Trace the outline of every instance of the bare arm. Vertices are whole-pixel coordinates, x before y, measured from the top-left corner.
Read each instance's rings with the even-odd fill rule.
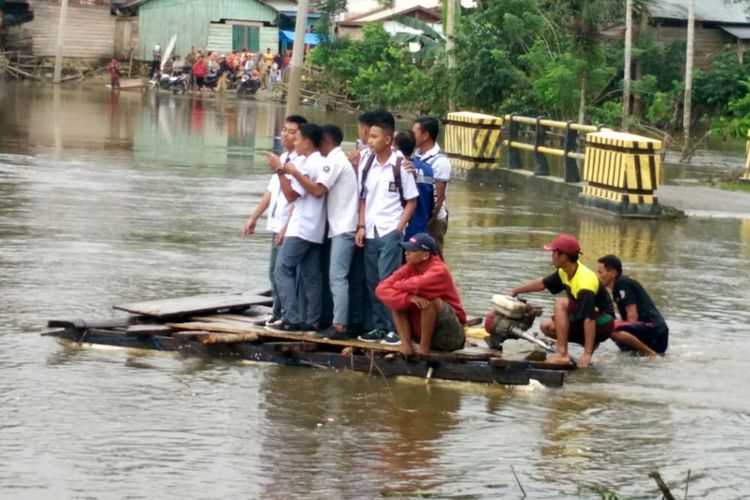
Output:
[[[530,282],[513,289],[508,294],[513,297],[523,293],[536,292],[543,291],[545,288],[542,277],[538,279]]]
[[[636,304],[628,304],[625,308],[626,316],[625,320],[629,322],[638,322],[638,313]]]
[[[271,193],[266,191],[253,212],[247,220],[243,228],[242,237],[254,234],[258,219],[263,215],[270,205]]]
[[[447,183],[443,181],[435,181],[436,198],[433,212],[429,220],[432,221],[436,219],[445,201],[446,193]]]
[[[365,226],[365,200],[361,198],[359,202],[358,213],[358,222],[355,240],[356,245],[359,247],[363,247],[366,233]]]
[[[289,203],[292,203],[299,198],[299,194],[294,191],[288,178],[284,174],[283,176],[285,166],[281,164],[279,156],[269,152],[266,152],[267,163],[279,177],[282,192]],[[292,164],[286,164],[292,166]]]
[[[304,175],[292,164],[288,164],[284,167],[286,172],[293,176],[306,191],[317,198],[321,198],[327,194],[328,190],[326,187],[321,184],[314,182]]]
[[[397,229],[399,234],[403,235],[406,227],[413,214],[416,207],[417,200],[414,198],[406,202],[403,212],[398,224]]]

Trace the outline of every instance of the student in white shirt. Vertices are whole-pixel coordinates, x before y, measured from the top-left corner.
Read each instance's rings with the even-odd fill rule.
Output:
[[[293,209],[293,205],[288,203],[282,192],[278,176],[273,174],[269,182],[266,191],[250,217],[246,220],[242,233],[243,238],[255,234],[257,222],[264,213],[269,210],[267,229],[272,233],[269,269],[269,277],[272,289],[273,309],[272,317],[266,324],[273,324],[280,322],[282,314],[281,303],[278,297],[278,291],[275,283],[274,272],[279,248],[284,238],[284,234],[290,213]],[[308,122],[305,118],[299,115],[289,115],[285,120],[281,133],[281,140],[284,151],[279,158],[282,164],[298,161],[302,159],[296,152],[294,144],[298,134],[300,125]]]
[[[375,289],[379,282],[387,277],[402,264],[402,250],[400,245],[406,226],[414,211],[418,194],[414,177],[404,169],[400,168],[402,160],[392,149],[394,134],[394,120],[392,115],[388,114],[382,120],[375,123],[370,127],[369,143],[370,153],[359,168],[360,196],[356,242],[358,246],[364,246],[365,256],[365,273],[368,290],[372,304],[372,330],[360,336],[359,340],[399,344],[398,337],[393,331],[392,318],[389,311],[375,295]],[[396,180],[395,169],[400,170],[398,177],[400,182]]]
[[[316,182],[304,176],[301,171],[292,167],[286,169],[309,193],[319,198],[326,197],[326,205],[329,230],[328,235],[331,239],[331,249],[329,271],[330,290],[333,298],[333,331],[322,330],[320,335],[328,337],[346,338],[349,313],[349,274],[353,256],[356,248],[355,241],[359,202],[357,176],[348,159],[340,147],[343,137],[341,129],[335,125],[325,125],[321,127],[323,138],[320,147],[320,153],[326,157],[326,162],[319,173]]]
[[[268,154],[269,163],[278,175],[282,191],[288,202],[295,203],[277,259],[275,270],[275,280],[282,306],[282,322],[273,328],[288,332],[319,329],[320,325],[322,302],[322,276],[320,266],[320,245],[324,240],[326,219],[324,198],[318,198],[309,193],[296,179],[287,179],[287,167],[290,171],[299,170],[305,177],[315,182],[326,161],[318,151],[322,138],[322,133],[319,126],[312,124],[304,124],[299,127],[299,133],[295,142],[295,151],[304,158],[296,166],[290,163],[284,165],[276,155]],[[296,277],[298,271],[304,284],[303,291],[306,302],[305,318],[301,318]]]
[[[439,133],[439,122],[434,117],[421,117],[413,123],[412,130],[415,136],[417,151],[416,157],[430,165],[433,171],[435,198],[434,211],[428,222],[428,232],[436,242],[439,256],[443,258],[444,239],[448,226],[448,212],[445,202],[448,183],[450,179],[452,167],[448,158],[441,150],[436,141]]]

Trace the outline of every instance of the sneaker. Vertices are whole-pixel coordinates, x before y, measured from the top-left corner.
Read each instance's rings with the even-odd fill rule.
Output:
[[[265,326],[276,326],[280,325],[282,321],[281,318],[276,317],[272,317],[265,322]]]
[[[317,338],[335,340],[350,340],[346,332],[340,332],[336,331],[333,327],[327,327],[329,328],[322,329],[316,332],[314,335]]]
[[[272,326],[268,326],[269,330],[276,331],[282,333],[302,333],[303,329],[301,324],[297,323],[291,323],[285,320],[280,321],[282,322]]]
[[[361,341],[372,343],[378,343],[384,339],[387,334],[385,330],[378,329],[374,329],[369,332],[362,334],[356,338]]]
[[[387,333],[387,334],[380,342],[380,343],[388,345],[396,346],[401,345],[401,340],[396,332],[391,331]]]
[[[318,332],[322,329],[319,323],[310,324],[308,323],[303,323],[301,324],[300,325],[300,330],[307,332]]]

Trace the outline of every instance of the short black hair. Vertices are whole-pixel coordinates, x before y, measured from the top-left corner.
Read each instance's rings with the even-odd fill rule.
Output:
[[[390,129],[395,130],[395,118],[393,114],[388,111],[384,109],[378,109],[380,110],[371,111],[372,115],[373,123],[370,124],[371,126],[377,123],[385,124],[389,125]]]
[[[439,133],[439,123],[437,119],[433,117],[427,116],[423,116],[414,121],[414,123],[419,124],[421,130],[427,133],[431,139],[431,140],[436,141]]]
[[[330,138],[335,145],[338,146],[343,142],[343,133],[341,129],[337,125],[331,124],[326,124],[321,127],[321,131],[323,136]]]
[[[622,264],[620,259],[616,256],[612,254],[608,254],[598,259],[598,262],[604,265],[607,269],[612,270],[616,272],[618,276],[622,275]]]
[[[395,131],[395,127],[391,124],[386,121],[377,121],[373,123],[372,123],[371,127],[378,127],[382,129],[388,134],[393,135]]]
[[[410,130],[405,131],[400,131],[395,135],[394,142],[396,146],[403,154],[407,158],[411,157],[416,147],[416,143],[414,133]]]
[[[367,126],[371,126],[373,122],[374,118],[374,113],[371,111],[367,111],[362,113],[358,116],[358,122],[362,124]]]
[[[307,119],[304,117],[300,115],[296,114],[293,114],[286,117],[285,122],[294,123],[300,125],[308,123]]]
[[[314,144],[315,148],[319,147],[322,140],[322,130],[320,126],[315,124],[309,123],[304,123],[299,126],[299,131],[300,135],[310,140]]]

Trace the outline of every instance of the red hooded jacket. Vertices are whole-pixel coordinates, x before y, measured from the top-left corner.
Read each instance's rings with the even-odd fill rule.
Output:
[[[415,266],[408,264],[403,265],[387,278],[379,283],[376,289],[376,295],[389,309],[409,312],[415,339],[420,339],[420,311],[411,301],[412,296],[419,296],[429,300],[440,298],[452,306],[461,324],[466,324],[466,316],[455,284],[448,268],[440,258],[434,255],[428,260],[424,271],[420,273]]]

